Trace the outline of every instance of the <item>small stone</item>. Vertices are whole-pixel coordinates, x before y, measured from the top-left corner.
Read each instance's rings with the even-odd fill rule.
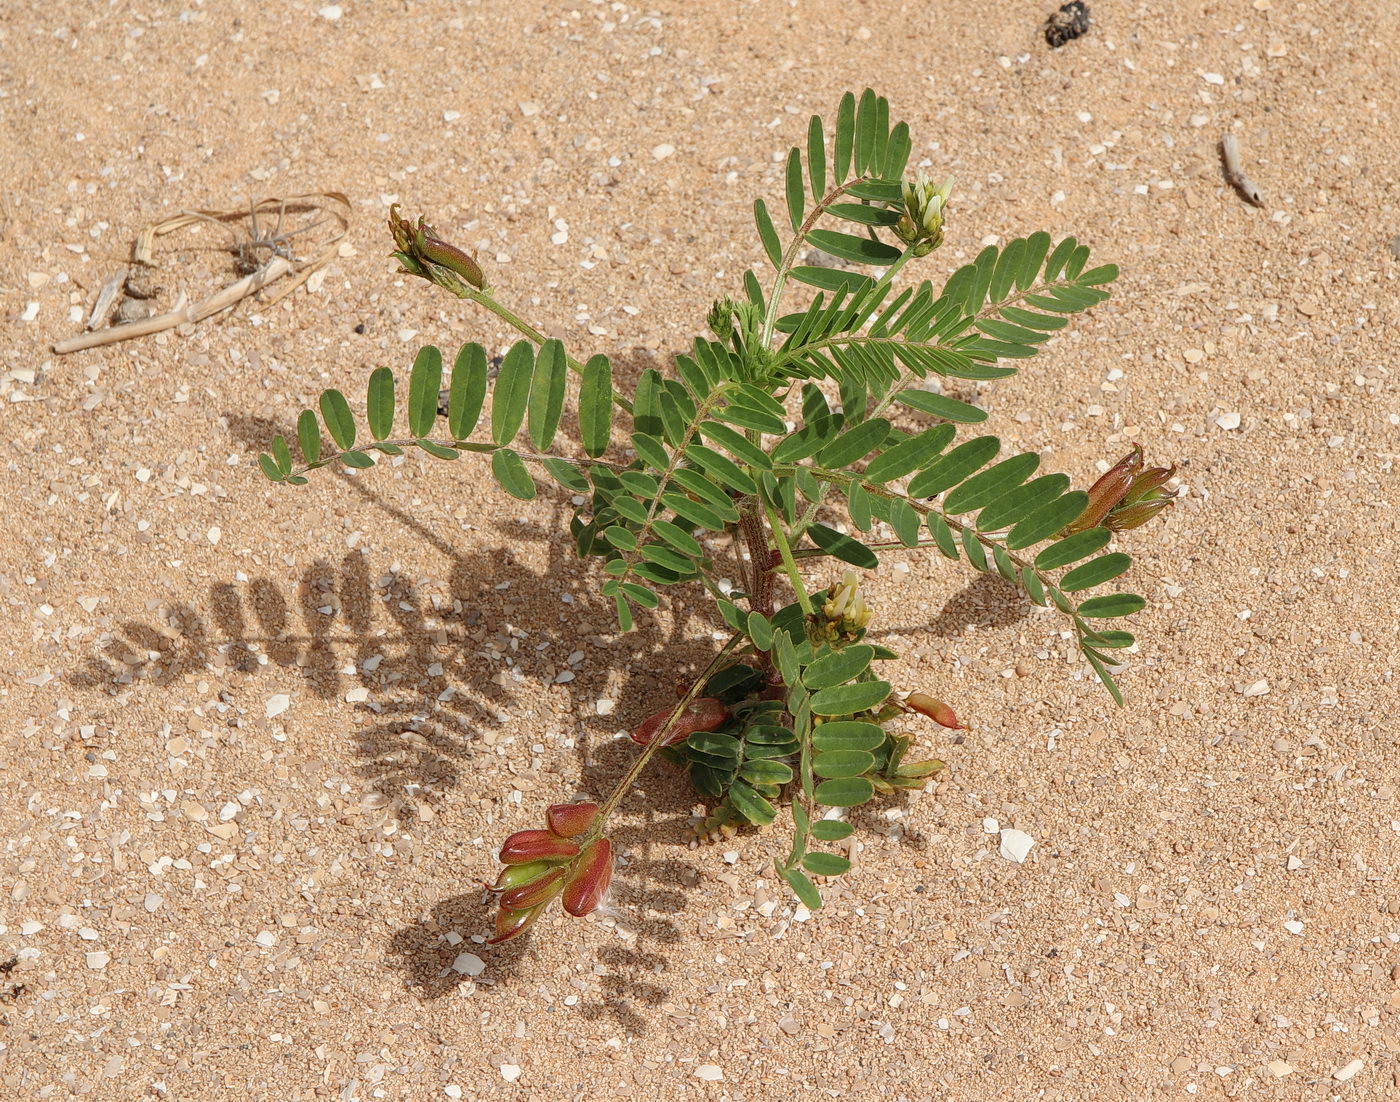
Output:
[[[500,1066],[500,1072],[503,1078],[508,1082],[514,1082],[521,1076],[522,1070],[519,1066],[511,1064],[505,1064]]]
[[[1333,1072],[1332,1078],[1340,1082],[1345,1082],[1351,1079],[1364,1068],[1365,1064],[1362,1059],[1357,1058]]]
[[[597,715],[602,716],[612,715],[616,706],[616,701],[609,699],[598,699],[595,703],[595,708]]]
[[[1267,679],[1261,679],[1252,683],[1240,687],[1238,690],[1242,696],[1249,698],[1265,695],[1269,692],[1270,687]]]
[[[88,968],[94,970],[103,970],[109,963],[111,958],[109,953],[101,950],[85,952],[85,960]]]
[[[255,938],[256,943],[261,946],[267,948],[275,947],[277,940],[276,935],[272,931],[262,930]]]
[[[1002,829],[1000,833],[1000,853],[1003,858],[1018,863],[1023,863],[1032,848],[1035,844],[1035,840],[1028,834],[1022,831],[1014,829]]]
[[[368,701],[369,691],[367,687],[359,686],[349,690],[345,695],[346,702],[357,703]]]
[[[1284,928],[1289,932],[1295,935],[1301,935],[1304,930],[1304,923],[1298,920],[1289,920],[1284,922]]]
[[[452,969],[460,974],[464,974],[473,977],[479,976],[484,972],[486,965],[482,958],[470,952],[463,952],[457,956],[452,965]]]
[[[1271,1075],[1278,1078],[1282,1078],[1294,1073],[1296,1070],[1293,1066],[1283,1059],[1275,1059],[1268,1062],[1265,1066]]]
[[[668,143],[662,143],[652,147],[651,154],[656,161],[662,161],[672,156],[676,151],[674,146]]]
[[[320,8],[318,13],[320,17],[328,21],[334,22],[340,19],[343,14],[343,9],[341,5],[328,5]]]
[[[144,909],[149,913],[154,913],[163,903],[163,898],[155,893],[146,893],[143,903]]]
[[[1237,412],[1236,411],[1225,412],[1216,417],[1215,422],[1220,429],[1228,431],[1233,430],[1238,428],[1241,422],[1241,415]]]
[[[800,1024],[793,1017],[784,1017],[777,1022],[778,1026],[781,1031],[788,1035],[796,1035],[800,1030]]]
[[[724,1076],[723,1070],[717,1065],[708,1064],[698,1066],[695,1070],[695,1076],[704,1081],[711,1082],[715,1082],[723,1080]]]
[[[532,102],[521,102],[519,105],[519,110],[524,117],[532,117],[538,115],[541,109],[539,104]]]
[[[265,705],[265,713],[268,718],[273,718],[285,712],[290,706],[290,698],[288,694],[278,693],[268,698]]]
[[[217,526],[212,526],[207,533],[207,538],[211,545],[217,545],[221,539],[222,533],[221,528]]]

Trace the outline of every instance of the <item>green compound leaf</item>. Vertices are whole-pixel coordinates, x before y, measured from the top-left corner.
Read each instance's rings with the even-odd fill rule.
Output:
[[[491,416],[492,438],[499,446],[511,443],[521,428],[528,404],[534,367],[534,353],[532,345],[523,340],[516,343],[505,355],[495,384]]]
[[[530,440],[537,450],[547,450],[552,443],[562,414],[567,382],[567,359],[563,344],[558,339],[548,339],[540,348],[528,398],[528,432]]]
[[[395,410],[395,389],[393,372],[388,368],[380,366],[370,375],[367,391],[367,421],[374,440],[383,440],[392,433]]]
[[[866,777],[849,777],[823,781],[817,785],[814,794],[817,801],[823,805],[837,807],[853,807],[867,802],[874,797],[874,786]]]
[[[408,408],[409,430],[413,437],[422,438],[431,434],[437,414],[442,370],[442,359],[440,349],[430,345],[420,349],[415,359],[410,377]]]
[[[852,645],[823,656],[812,662],[804,671],[802,677],[803,684],[814,691],[831,688],[852,681],[868,669],[873,659],[875,649],[867,645]]]
[[[526,501],[532,500],[536,495],[535,483],[518,454],[506,447],[492,453],[491,467],[495,479],[506,492],[515,498]]]
[[[813,852],[806,855],[803,860],[803,866],[807,871],[816,875],[831,877],[842,875],[850,870],[851,864],[849,860],[840,856],[823,852]]]
[[[869,681],[852,684],[839,685],[816,692],[811,696],[811,708],[814,714],[825,716],[845,716],[875,708],[887,699],[891,691],[890,683],[882,681]]]

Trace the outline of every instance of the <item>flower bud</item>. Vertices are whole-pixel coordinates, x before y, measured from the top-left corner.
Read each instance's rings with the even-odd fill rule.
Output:
[[[923,693],[916,692],[909,695],[904,702],[909,708],[926,716],[947,729],[960,730],[967,729],[959,721],[953,709],[943,701]]]
[[[544,905],[542,904],[528,910],[512,910],[502,909],[498,911],[495,924],[495,936],[487,940],[487,944],[498,944],[513,939],[530,927],[543,911]]]
[[[503,910],[526,910],[547,902],[563,889],[566,872],[565,866],[555,866],[552,871],[532,882],[522,884],[503,894],[500,900],[500,905]]]
[[[573,838],[587,831],[596,820],[599,808],[594,802],[553,805],[546,810],[546,820],[549,831],[562,838]]]
[[[543,860],[559,860],[572,858],[578,855],[579,849],[577,844],[557,836],[546,830],[535,829],[516,832],[507,838],[499,854],[499,859],[503,864],[516,865]]]
[[[575,865],[568,884],[564,890],[563,903],[564,908],[571,916],[580,917],[589,914],[598,906],[610,886],[613,868],[612,848],[609,839],[599,839],[587,848]]]
[[[553,861],[532,861],[527,863],[508,865],[502,869],[495,883],[490,890],[498,892],[505,892],[524,884],[531,882],[557,866]]]
[[[1134,444],[1132,451],[1097,480],[1088,491],[1088,503],[1082,514],[1063,530],[1068,534],[1097,527],[1123,499],[1141,470],[1143,459],[1141,445]]]
[[[923,256],[942,245],[945,214],[953,182],[951,177],[936,188],[922,170],[914,181],[904,181],[902,189],[904,211],[894,229],[895,235],[906,245],[911,246],[914,256]]]
[[[1105,526],[1115,532],[1131,530],[1142,526],[1152,519],[1155,515],[1174,502],[1175,494],[1141,502],[1116,510],[1105,520]]]
[[[846,571],[841,581],[828,588],[825,600],[817,616],[816,631],[821,639],[833,644],[852,641],[862,636],[871,619],[871,611],[860,594],[858,580],[854,572]]]
[[[1175,491],[1164,491],[1163,487],[1175,474],[1177,469],[1175,465],[1169,468],[1157,467],[1149,468],[1136,477],[1122,501],[1119,507],[1131,505],[1141,500],[1177,496]]]
[[[729,711],[722,702],[712,697],[702,697],[693,701],[682,710],[666,734],[663,746],[671,746],[683,741],[697,731],[715,731],[729,718]],[[662,709],[644,721],[630,736],[634,742],[644,746],[652,742],[671,715],[672,709]]]

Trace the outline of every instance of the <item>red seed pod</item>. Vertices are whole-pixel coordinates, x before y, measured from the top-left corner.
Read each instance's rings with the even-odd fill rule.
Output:
[[[522,933],[532,925],[544,909],[543,904],[528,910],[520,911],[501,909],[497,914],[495,925],[495,936],[487,940],[487,944],[498,944],[512,939]]]
[[[553,870],[536,880],[521,885],[506,892],[501,896],[500,905],[503,910],[526,910],[547,902],[563,889],[566,870],[564,866],[556,866]]]
[[[1127,506],[1145,499],[1165,496],[1176,497],[1175,491],[1167,493],[1158,493],[1176,473],[1177,469],[1174,465],[1168,468],[1158,467],[1148,468],[1136,477],[1121,502],[1121,506]]]
[[[1122,500],[1141,471],[1143,456],[1141,446],[1135,443],[1132,451],[1111,468],[1092,485],[1088,492],[1088,503],[1082,514],[1065,529],[1070,533],[1097,527]]]
[[[559,837],[546,830],[525,830],[514,833],[507,838],[500,852],[499,859],[503,864],[516,865],[543,860],[556,860],[573,858],[580,852],[577,844]]]
[[[728,709],[716,698],[702,697],[691,702],[677,717],[662,745],[670,746],[682,741],[697,731],[714,731],[729,718]],[[640,745],[650,745],[671,714],[672,709],[663,709],[647,719],[631,734],[632,740]]]
[[[956,730],[967,729],[959,721],[953,709],[943,701],[923,693],[911,693],[904,702],[908,707],[926,716],[945,728]]]
[[[504,892],[535,880],[553,868],[559,867],[554,863],[547,861],[532,861],[528,863],[509,865],[502,869],[495,884],[491,886],[491,891]]]
[[[1172,504],[1176,495],[1172,495],[1139,502],[1135,504],[1121,508],[1110,515],[1105,522],[1105,526],[1116,532],[1131,530],[1140,527],[1145,524],[1166,507]]]
[[[595,803],[586,802],[582,803],[553,805],[546,810],[547,828],[554,834],[563,838],[571,838],[582,834],[588,830],[596,820],[599,808]]]
[[[612,848],[609,839],[600,839],[587,848],[575,864],[568,885],[564,888],[563,903],[564,909],[571,915],[579,917],[589,914],[597,907],[606,893],[610,884],[613,868]]]

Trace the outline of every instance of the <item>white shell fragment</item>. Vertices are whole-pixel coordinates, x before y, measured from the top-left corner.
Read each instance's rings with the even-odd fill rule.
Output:
[[[1035,843],[1034,838],[1021,830],[1013,829],[1002,829],[1000,833],[1000,853],[1003,858],[1018,863],[1023,863]]]

